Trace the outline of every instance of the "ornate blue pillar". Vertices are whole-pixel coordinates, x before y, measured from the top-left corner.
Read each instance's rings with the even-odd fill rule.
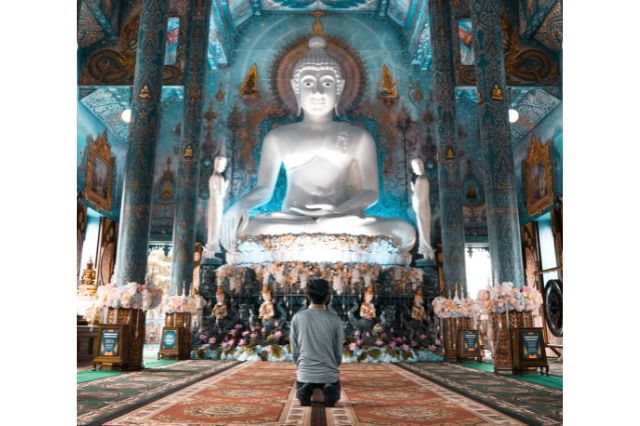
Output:
[[[439,195],[441,214],[441,231],[443,255],[443,269],[446,293],[450,298],[458,288],[461,296],[466,295],[464,220],[462,202],[462,192],[458,154],[455,106],[455,77],[452,53],[452,44],[451,5],[449,0],[429,0],[429,8],[432,55],[433,85],[432,89],[436,126],[437,163],[439,186]]]
[[[168,13],[168,0],[143,0],[140,19],[131,108],[132,114],[128,138],[128,148],[124,173],[124,186],[118,243],[116,283],[121,286],[129,282],[145,283],[149,234],[150,228],[150,210],[157,137],[161,107],[162,77]]]
[[[210,0],[189,0],[187,6],[186,55],[185,59],[184,84],[185,89],[180,158],[177,177],[176,210],[173,231],[173,253],[171,275],[171,294],[189,294],[193,279],[196,211],[198,198],[200,143],[202,136],[202,121],[205,86],[208,39],[209,28]]]
[[[478,95],[478,113],[480,129],[480,137],[485,163],[485,174],[486,211],[493,278],[497,283],[509,281],[516,287],[523,287],[524,278],[517,204],[516,185],[508,110],[507,90],[504,63],[503,40],[500,22],[499,0],[472,0],[471,4],[476,75]]]

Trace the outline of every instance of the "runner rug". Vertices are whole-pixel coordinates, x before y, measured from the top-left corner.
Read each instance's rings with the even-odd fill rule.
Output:
[[[295,396],[295,364],[288,362],[246,362],[239,366],[197,383],[106,423],[108,425],[187,425],[191,426],[208,425],[258,425],[265,426],[286,425],[311,425],[311,407],[301,407]]]
[[[404,370],[393,364],[342,364],[341,369],[341,380],[342,386],[341,401],[333,408],[328,408],[326,414],[328,426],[345,426],[350,425],[359,426],[382,425],[410,426],[417,425],[521,425],[522,423],[492,409],[451,391],[430,381]]]
[[[232,361],[220,361],[190,360],[156,367],[137,372],[133,372],[77,384],[77,424],[82,425],[100,424],[115,417],[198,381],[212,376],[239,363]]]
[[[488,406],[494,409],[532,425],[553,425],[562,424],[563,415],[562,406],[562,391],[545,386],[527,382],[491,372],[487,372],[452,363],[407,363],[401,364],[402,368],[415,373],[447,388]]]

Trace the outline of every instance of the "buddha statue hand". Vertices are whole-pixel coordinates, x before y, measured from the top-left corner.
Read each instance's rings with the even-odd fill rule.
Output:
[[[234,205],[224,214],[221,226],[221,233],[220,237],[222,246],[228,251],[234,252],[236,248],[236,242],[238,234],[247,226],[249,217],[248,214],[248,210],[240,200]]]

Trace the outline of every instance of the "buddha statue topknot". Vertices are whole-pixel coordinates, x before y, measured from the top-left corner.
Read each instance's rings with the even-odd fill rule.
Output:
[[[379,186],[376,147],[372,137],[366,130],[333,119],[346,83],[338,62],[326,52],[324,38],[316,36],[309,40],[309,50],[294,66],[291,85],[297,101],[299,114],[303,114],[302,121],[273,129],[264,138],[259,163],[256,188],[242,197],[224,213],[221,229],[221,243],[227,251],[227,260],[231,263],[242,263],[271,260],[350,261],[376,262],[366,258],[340,258],[338,253],[329,254],[324,259],[317,249],[308,255],[289,250],[286,259],[252,259],[238,250],[238,242],[259,236],[321,234],[387,237],[394,242],[396,254],[385,263],[407,263],[411,259],[408,253],[415,244],[416,236],[414,228],[408,223],[398,219],[365,216],[364,210],[376,203],[379,197]],[[287,184],[282,211],[250,218],[248,211],[271,201],[281,166],[286,170]]]

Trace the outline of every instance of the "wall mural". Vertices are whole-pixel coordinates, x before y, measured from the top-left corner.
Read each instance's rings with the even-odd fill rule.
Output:
[[[113,220],[117,220],[120,208],[123,178],[123,171],[126,152],[126,148],[121,140],[113,133],[83,105],[79,102],[78,111],[77,148],[77,191],[82,194],[83,203]],[[105,142],[109,145],[110,156],[107,153]],[[99,146],[95,145],[100,141]]]
[[[114,37],[114,41],[101,46],[96,50],[87,52],[81,58],[82,71],[80,75],[80,85],[132,85],[135,69],[135,60],[137,47],[140,16],[140,5],[135,8],[130,8],[124,13],[123,24],[118,37]],[[184,55],[183,44],[178,43],[175,49],[175,59],[171,50],[169,52],[169,59],[173,59],[175,63],[163,66],[163,84],[181,84]],[[186,0],[171,0],[169,7],[169,18],[179,18],[170,20],[170,29],[180,22],[186,22]],[[176,39],[172,32],[167,32],[167,42],[171,44],[174,40],[185,40],[185,26],[181,25]]]

